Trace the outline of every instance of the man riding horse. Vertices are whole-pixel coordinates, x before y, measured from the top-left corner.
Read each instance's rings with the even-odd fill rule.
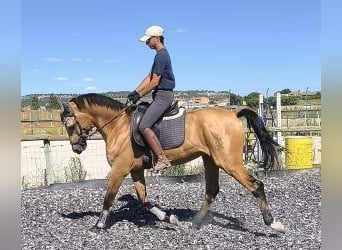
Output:
[[[174,99],[173,89],[175,88],[175,79],[172,68],[171,60],[168,52],[164,45],[163,27],[153,25],[147,28],[145,32],[145,35],[140,38],[140,41],[144,42],[152,49],[156,50],[156,54],[153,62],[151,71],[143,80],[137,88],[127,96],[128,100],[135,104],[139,99],[152,91],[152,96],[153,100],[143,116],[139,126],[139,130],[150,148],[153,152],[157,159],[157,161],[153,168],[156,173],[171,165],[164,152],[159,140],[151,128],[161,117],[164,113],[171,105]]]

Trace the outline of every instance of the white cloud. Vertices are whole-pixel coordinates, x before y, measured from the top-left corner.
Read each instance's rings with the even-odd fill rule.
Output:
[[[54,80],[60,81],[64,81],[68,80],[68,78],[63,76],[58,77],[52,79]]]
[[[49,57],[51,58],[46,58],[45,61],[49,63],[51,63],[62,62],[63,60],[59,58],[53,57]]]
[[[39,72],[41,70],[37,69],[33,69],[30,71],[35,72]]]
[[[89,90],[96,90],[96,87],[94,86],[88,86],[84,89]]]
[[[90,77],[87,77],[82,80],[88,82],[93,82],[94,80],[94,79]]]
[[[81,62],[84,60],[81,58],[72,58],[71,61],[76,62]]]
[[[82,62],[86,62],[86,63],[91,61],[91,59],[89,58],[85,58],[85,59],[77,57],[76,57],[69,59],[73,62],[79,63]]]
[[[177,33],[184,33],[189,32],[189,30],[184,28],[180,28],[174,31]]]

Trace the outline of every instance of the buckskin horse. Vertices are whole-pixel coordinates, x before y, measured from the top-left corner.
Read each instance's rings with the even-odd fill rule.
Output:
[[[194,226],[199,226],[208,212],[212,203],[219,192],[219,173],[220,169],[233,177],[255,197],[262,214],[264,223],[276,231],[284,233],[285,229],[282,223],[273,218],[265,195],[263,182],[253,177],[243,165],[243,150],[245,129],[242,122],[239,118],[245,117],[248,123],[253,129],[259,139],[263,154],[263,164],[266,169],[271,169],[278,159],[279,145],[274,141],[265,127],[263,122],[253,110],[243,109],[237,113],[219,108],[202,108],[194,110],[187,110],[185,116],[185,138],[183,143],[177,148],[165,150],[166,155],[173,165],[182,164],[201,156],[204,164],[205,180],[205,197],[202,205],[192,222]],[[65,126],[70,142],[73,151],[79,154],[86,149],[88,137],[92,134],[94,129],[101,134],[106,144],[106,157],[111,167],[111,171],[101,213],[98,220],[92,229],[96,230],[108,228],[106,221],[115,198],[125,176],[131,175],[138,198],[147,209],[157,216],[159,220],[173,223],[174,219],[156,206],[149,202],[145,183],[143,161],[144,151],[134,143],[130,135],[131,117],[132,111],[129,106],[107,96],[92,93],[81,95],[61,104],[61,121]]]

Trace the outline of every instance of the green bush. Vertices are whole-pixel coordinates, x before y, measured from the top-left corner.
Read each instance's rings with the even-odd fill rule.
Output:
[[[185,170],[185,166],[183,163],[182,165],[177,165],[166,168],[163,172],[162,170],[161,174],[163,176],[184,176],[186,171]]]
[[[79,157],[71,157],[68,163],[68,166],[64,167],[64,170],[66,182],[71,182],[84,181],[87,173],[83,168],[81,161]]]
[[[167,168],[163,171],[161,173],[162,176],[182,176],[189,175],[204,174],[204,168],[203,164],[200,164],[195,166],[187,167],[183,164],[179,165],[177,165]]]

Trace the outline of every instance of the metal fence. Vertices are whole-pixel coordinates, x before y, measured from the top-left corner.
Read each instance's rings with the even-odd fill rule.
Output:
[[[38,111],[22,112],[22,130],[21,153],[21,183],[22,189],[46,186],[55,183],[69,182],[82,180],[101,179],[107,178],[110,171],[110,167],[106,159],[105,144],[102,137],[94,135],[89,141],[87,149],[80,155],[73,153],[64,128],[59,121],[59,110],[53,110],[51,111]],[[277,133],[281,132],[282,136],[297,135],[321,136],[320,119],[317,126],[298,125],[303,123],[303,118],[297,116],[289,119],[292,127],[288,126],[281,128],[267,127],[273,134],[275,139],[277,139]],[[246,163],[251,162],[259,162],[261,157],[254,134],[246,129],[245,144],[243,157]],[[198,168],[202,163],[201,157],[191,162],[186,166],[189,168]],[[312,114],[306,116],[307,121],[310,119],[319,119],[313,112]],[[289,117],[282,118],[282,123]],[[279,141],[282,146],[284,141]]]
[[[106,178],[110,170],[110,167],[106,159],[105,144],[101,138],[88,140],[87,150],[79,155],[72,152],[69,141],[64,139],[26,139],[21,142],[21,185],[23,189],[51,185],[49,184],[56,183],[85,180],[90,179],[102,179]]]

